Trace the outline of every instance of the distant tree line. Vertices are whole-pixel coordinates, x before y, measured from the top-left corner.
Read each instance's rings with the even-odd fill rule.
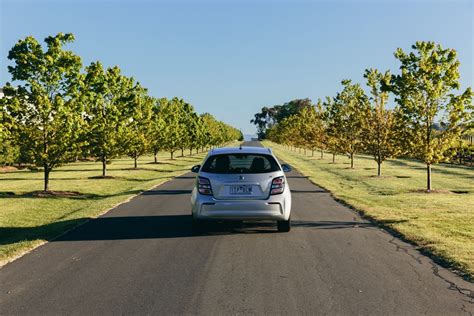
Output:
[[[250,121],[256,125],[259,136],[293,148],[308,149],[314,151],[319,148],[322,157],[325,151],[330,152],[335,160],[336,154],[348,155],[354,169],[354,155],[360,153],[371,154],[378,165],[378,176],[380,176],[382,163],[387,159],[401,156],[415,158],[426,164],[427,184],[427,192],[432,191],[431,176],[431,166],[440,162],[453,161],[463,162],[463,159],[472,159],[473,152],[472,137],[474,129],[473,108],[473,93],[471,87],[459,93],[459,63],[454,49],[445,49],[432,42],[416,42],[408,53],[398,48],[394,55],[400,63],[400,73],[395,75],[387,71],[382,73],[376,69],[367,69],[364,74],[368,90],[367,94],[360,84],[347,80],[342,80],[342,90],[335,96],[320,100],[314,105],[309,99],[295,100],[285,104],[272,107],[265,107]],[[386,108],[390,95],[394,97],[396,105],[393,109]]]
[[[0,99],[0,165],[25,164],[40,166],[44,172],[44,190],[49,191],[49,174],[54,168],[82,157],[93,157],[102,163],[102,176],[106,177],[107,165],[114,157],[126,155],[133,159],[136,169],[138,157],[150,153],[156,157],[159,151],[168,151],[173,159],[175,152],[180,151],[183,156],[188,149],[190,154],[237,139],[243,139],[240,131],[216,119],[210,114],[197,114],[192,105],[180,98],[156,98],[149,95],[146,89],[131,77],[124,76],[119,67],[104,68],[100,62],[94,62],[83,69],[81,58],[71,51],[64,49],[64,45],[74,40],[74,35],[61,33],[45,38],[45,48],[32,36],[19,40],[9,52],[8,57],[14,64],[7,69],[16,85],[8,83],[3,87],[4,97]]]

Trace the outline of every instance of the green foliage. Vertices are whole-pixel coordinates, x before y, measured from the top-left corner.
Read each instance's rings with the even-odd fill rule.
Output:
[[[370,97],[371,105],[366,114],[362,134],[364,151],[372,155],[377,163],[378,167],[377,175],[381,176],[381,165],[387,158],[394,157],[399,152],[395,127],[394,116],[392,111],[385,108],[389,95],[388,91],[384,91],[382,87],[389,84],[391,77],[390,72],[381,73],[375,69],[366,69],[364,76],[367,80],[367,85],[370,89]]]
[[[354,167],[353,162],[354,154],[362,151],[363,147],[362,143],[362,139],[364,127],[364,120],[369,108],[367,96],[359,84],[352,84],[351,80],[343,80],[342,83],[344,90],[337,94],[328,110],[328,122],[330,133],[333,137],[337,138],[335,145],[339,153],[348,154],[351,159],[351,168]]]
[[[155,99],[153,100],[152,113],[149,134],[149,143],[151,151],[154,157],[154,163],[158,163],[157,156],[159,151],[163,149],[163,145],[165,140],[165,132],[164,134],[165,123],[163,118],[160,114],[159,100]]]
[[[137,161],[139,157],[147,153],[150,145],[150,133],[152,125],[153,109],[154,99],[146,95],[146,90],[137,83],[131,90],[133,95],[132,98],[127,105],[128,112],[126,118],[124,127],[121,132],[121,143],[123,147],[123,152],[127,154],[130,158],[134,159],[134,168],[137,169]],[[133,83],[132,79],[129,83]]]
[[[459,63],[454,49],[444,49],[432,42],[417,42],[412,47],[413,51],[407,54],[400,48],[393,54],[400,62],[401,74],[392,76],[391,84],[389,88],[396,96],[396,101],[399,106],[399,119],[404,122],[404,132],[405,150],[412,156],[424,162],[427,166],[427,190],[431,191],[431,165],[450,159],[454,155],[450,150],[461,132],[462,123],[466,120],[466,108],[472,104],[472,91],[470,87],[460,94],[455,94],[459,87]],[[442,128],[437,130],[433,128],[436,118],[441,124]]]
[[[43,50],[42,46],[32,36],[19,41],[10,51],[8,57],[15,65],[7,67],[14,81],[18,81],[17,89],[8,84],[4,88],[6,96],[6,108],[13,121],[12,132],[21,135],[21,140],[23,147],[29,148],[34,162],[44,168],[44,191],[48,190],[49,173],[54,168],[73,159],[80,146],[78,136],[83,124],[82,114],[83,107],[81,102],[77,102],[80,84],[80,77],[81,61],[80,57],[71,52],[63,49],[64,45],[74,40],[73,34],[59,34],[53,37],[47,37],[45,41],[47,49]]]
[[[172,154],[179,149],[203,149],[209,146],[219,146],[225,143],[243,137],[239,131],[207,114],[200,116],[195,112],[192,105],[179,98],[168,100],[164,98],[158,100],[148,95],[147,90],[131,78],[122,75],[118,66],[104,69],[100,62],[92,62],[81,74],[81,59],[70,51],[64,50],[63,46],[74,40],[74,35],[60,33],[54,37],[46,37],[46,51],[32,36],[21,40],[11,49],[8,56],[14,63],[8,69],[18,86],[14,87],[8,82],[4,89],[6,97],[0,99],[0,164],[25,163],[33,163],[44,168],[44,190],[48,192],[49,174],[55,168],[80,157],[97,159],[102,162],[102,177],[106,176],[107,163],[118,156],[126,154],[135,160],[135,169],[139,157],[152,151],[156,159],[159,150],[166,150]]]
[[[10,132],[9,127],[11,124],[8,113],[6,111],[6,99],[0,97],[0,166],[10,165],[17,161],[19,156],[19,147],[14,144],[12,139],[12,135]]]
[[[182,139],[184,138],[185,132],[185,127],[182,123],[181,113],[183,101],[182,99],[174,98],[171,100],[162,97],[159,101],[159,110],[158,115],[162,118],[164,123],[163,134],[163,141],[162,148],[170,153],[172,160],[173,158],[174,152],[180,148]]]
[[[86,106],[86,119],[88,126],[84,134],[88,144],[87,149],[88,154],[98,158],[102,163],[102,176],[106,176],[106,163],[123,152],[122,140],[121,138],[124,132],[127,116],[126,108],[132,97],[130,90],[130,79],[122,76],[119,68],[115,67],[104,70],[101,62],[95,62],[86,67],[86,74],[82,91],[82,97]]]
[[[289,117],[298,113],[303,109],[312,107],[312,103],[310,99],[306,98],[307,99],[299,99],[293,100],[282,105],[276,105],[272,107],[263,107],[260,112],[255,114],[253,120],[249,121],[257,126],[257,133],[260,138],[265,138],[266,134],[266,130],[271,128],[274,125]]]

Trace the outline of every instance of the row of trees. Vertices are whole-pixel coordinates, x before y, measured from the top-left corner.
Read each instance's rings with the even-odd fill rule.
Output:
[[[400,63],[400,73],[396,75],[374,69],[366,69],[365,76],[368,93],[360,85],[349,80],[342,80],[342,90],[334,97],[327,97],[324,101],[320,100],[314,106],[309,99],[293,101],[282,106],[262,109],[251,122],[256,124],[260,135],[282,144],[311,150],[320,149],[322,155],[325,150],[331,152],[334,158],[336,154],[348,155],[351,160],[351,168],[354,168],[354,154],[365,153],[373,156],[378,165],[378,173],[380,177],[382,164],[387,158],[400,156],[416,158],[426,164],[428,193],[432,188],[431,181],[431,165],[453,159],[464,146],[463,137],[474,129],[473,110],[473,93],[470,87],[459,94],[459,63],[454,49],[444,49],[432,42],[417,42],[408,53],[398,48],[394,55]],[[393,109],[386,108],[391,94],[394,98],[396,105]],[[282,107],[293,114],[281,116]],[[294,107],[299,103],[302,107]]]
[[[107,163],[116,156],[127,155],[132,158],[136,169],[138,157],[148,153],[153,153],[155,157],[159,151],[168,151],[172,159],[175,152],[180,150],[183,156],[185,149],[189,149],[190,153],[212,146],[218,146],[226,142],[243,138],[240,131],[217,120],[210,114],[197,115],[192,105],[179,98],[168,99],[149,96],[146,89],[132,78],[124,76],[118,67],[104,68],[100,62],[94,62],[83,69],[80,57],[70,51],[64,49],[64,45],[74,40],[73,34],[59,34],[45,39],[46,49],[32,36],[19,41],[10,51],[8,57],[13,63],[8,69],[13,81],[18,81],[15,87],[8,82],[3,89],[5,95],[0,101],[0,164],[23,163],[34,164],[44,169],[44,190],[48,192],[50,172],[56,167],[81,157],[93,157],[102,162],[102,177],[106,176]]]

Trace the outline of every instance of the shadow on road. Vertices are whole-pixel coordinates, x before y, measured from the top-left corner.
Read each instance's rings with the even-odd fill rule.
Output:
[[[142,195],[173,195],[188,194],[192,193],[192,190],[150,190],[142,193]]]
[[[296,220],[292,222],[292,226],[296,228],[307,228],[330,229],[336,229],[357,228],[366,228],[375,227],[374,225],[368,222],[344,221],[298,221]]]
[[[327,191],[323,190],[295,190],[291,189],[291,193],[305,193],[303,194],[310,193],[328,193]]]
[[[254,233],[258,234],[275,233],[277,228],[274,222],[243,222],[239,221],[231,222],[212,222],[207,225],[204,233],[194,234],[192,228],[192,219],[190,215],[165,215],[161,216],[138,216],[116,217],[102,217],[94,219],[56,239],[52,238],[62,232],[88,220],[88,218],[81,218],[73,220],[61,221],[45,225],[33,227],[0,227],[0,244],[5,245],[22,241],[42,239],[52,241],[85,241],[108,240],[145,239],[175,238],[211,235],[250,234]],[[293,220],[292,225],[295,230],[303,228],[320,229],[326,230],[333,229],[368,228],[374,226],[367,222],[343,221],[311,221]]]

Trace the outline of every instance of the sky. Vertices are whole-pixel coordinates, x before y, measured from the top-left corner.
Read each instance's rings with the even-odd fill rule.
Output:
[[[132,76],[148,89],[150,95],[157,97],[181,97],[193,105],[198,113],[209,112],[217,118],[242,130],[244,134],[255,134],[255,127],[249,122],[261,107],[281,104],[299,98],[317,99],[335,95],[341,88],[341,79],[350,79],[365,85],[363,75],[365,68],[376,68],[382,71],[389,70],[397,74],[399,65],[392,53],[399,47],[407,51],[417,40],[429,40],[457,50],[461,66],[461,87],[474,86],[473,69],[474,9],[472,0],[434,1],[423,0],[301,1],[262,0],[248,1],[163,1],[49,0],[0,0],[0,86],[12,80],[6,68],[11,63],[7,58],[8,52],[18,40],[31,35],[41,41],[46,37],[61,32],[74,34],[77,40],[66,47],[81,56],[84,66],[99,59],[105,66],[119,66],[125,75]]]

